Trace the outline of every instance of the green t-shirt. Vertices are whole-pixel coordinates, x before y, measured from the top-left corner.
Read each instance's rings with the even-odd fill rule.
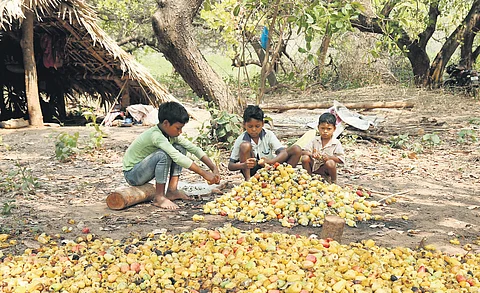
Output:
[[[131,170],[136,164],[140,162],[148,156],[159,149],[165,151],[175,163],[184,168],[190,168],[193,161],[173,147],[174,143],[183,146],[188,151],[200,159],[205,155],[205,152],[187,139],[181,136],[168,138],[163,133],[157,126],[154,126],[144,132],[134,140],[128,148],[123,158],[123,170],[126,171]]]

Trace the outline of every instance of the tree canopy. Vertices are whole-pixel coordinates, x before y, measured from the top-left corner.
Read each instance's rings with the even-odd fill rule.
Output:
[[[409,59],[411,64],[416,83],[420,85],[435,86],[441,81],[441,74],[459,46],[460,54],[459,62],[469,68],[474,64],[478,55],[478,47],[473,50],[474,40],[480,24],[480,1],[438,1],[408,1],[390,0],[374,2],[372,9],[373,15],[361,14],[358,19],[352,22],[353,26],[363,32],[369,32],[381,35],[380,46],[392,52],[398,51]],[[431,62],[426,47],[434,38],[443,44]]]
[[[251,0],[239,1],[233,0],[179,1],[187,5],[165,6],[170,1],[106,0],[94,0],[104,26],[120,43],[131,48],[148,45],[162,52],[161,41],[151,29],[151,15],[160,6],[173,9],[183,6],[185,16],[194,13],[190,21],[195,25],[200,25],[215,34],[220,35],[226,47],[225,53],[232,61],[232,66],[240,68],[239,75],[245,76],[250,84],[251,78],[243,68],[253,65],[261,68],[258,87],[257,104],[261,102],[262,97],[266,90],[266,81],[273,89],[278,83],[278,74],[283,73],[283,79],[295,79],[302,75],[298,74],[312,71],[320,79],[328,56],[334,58],[335,54],[343,49],[336,40],[348,32],[354,31],[377,36],[375,48],[368,48],[372,61],[387,55],[402,57],[409,61],[415,84],[424,86],[433,87],[440,83],[445,66],[450,62],[457,62],[469,68],[474,66],[480,50],[475,37],[480,25],[479,8],[480,0],[401,0],[388,0],[356,1],[346,0],[282,1]],[[188,74],[180,73],[184,78],[188,79]],[[206,94],[196,90],[200,96]],[[298,79],[295,84],[303,84]],[[184,17],[181,11],[178,18]],[[179,34],[192,32],[178,32]],[[168,48],[175,50],[180,48]]]

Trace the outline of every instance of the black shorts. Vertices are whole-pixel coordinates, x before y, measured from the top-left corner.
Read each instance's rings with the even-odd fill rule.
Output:
[[[253,167],[255,168],[250,169],[250,176],[254,176],[258,170],[259,170],[263,167],[258,164],[257,164]]]

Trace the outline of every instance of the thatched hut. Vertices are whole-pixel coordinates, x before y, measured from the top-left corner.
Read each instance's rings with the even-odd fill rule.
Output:
[[[45,122],[55,116],[60,119],[65,118],[65,102],[76,102],[80,96],[88,96],[100,100],[102,105],[111,105],[118,102],[124,107],[130,104],[150,104],[156,106],[162,102],[175,99],[151,76],[145,68],[135,61],[133,57],[120,48],[97,24],[96,14],[86,1],[76,0],[0,0],[0,121],[28,116],[24,61],[21,44],[22,34],[22,24],[28,11],[33,17],[33,39],[34,57],[38,79],[38,94]]]

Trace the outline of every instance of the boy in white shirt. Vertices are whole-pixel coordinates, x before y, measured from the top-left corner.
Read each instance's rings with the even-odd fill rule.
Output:
[[[228,168],[231,171],[235,171],[240,170],[247,182],[260,168],[268,164],[273,165],[276,163],[281,163],[286,162],[294,167],[298,164],[302,153],[301,147],[297,145],[293,145],[287,149],[281,143],[273,132],[263,128],[264,124],[264,113],[259,106],[250,105],[244,110],[243,121],[243,126],[245,130],[236,140],[233,147]]]

